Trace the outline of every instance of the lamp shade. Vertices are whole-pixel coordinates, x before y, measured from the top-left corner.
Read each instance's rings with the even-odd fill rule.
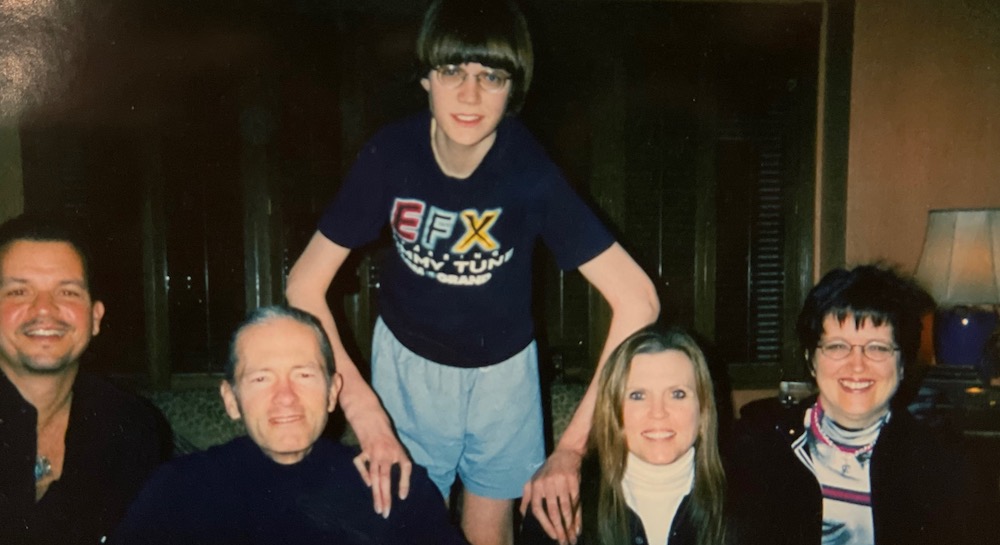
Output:
[[[998,315],[992,306],[1000,303],[1000,209],[930,210],[925,241],[916,275],[937,301],[939,308],[935,316],[934,335],[935,353],[938,363],[951,366],[969,366],[977,368],[984,377],[990,373],[983,356],[987,340],[998,323]]]
[[[940,306],[977,305],[1000,305],[1000,209],[953,209],[930,211],[923,251],[917,268],[916,275]]]

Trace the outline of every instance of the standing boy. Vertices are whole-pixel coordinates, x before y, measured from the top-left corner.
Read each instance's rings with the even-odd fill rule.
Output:
[[[519,10],[508,0],[438,0],[429,7],[416,45],[430,110],[380,130],[360,153],[341,190],[320,221],[318,230],[288,276],[288,301],[319,316],[331,338],[344,378],[342,405],[364,451],[358,462],[372,488],[377,512],[390,508],[388,468],[400,462],[405,482],[411,462],[393,435],[389,417],[415,461],[424,466],[446,497],[457,472],[463,481],[462,526],[472,544],[512,543],[513,499],[523,494],[546,529],[563,543],[574,537],[580,461],[586,446],[595,395],[593,382],[563,436],[544,468],[544,443],[531,305],[531,255],[539,237],[564,269],[578,269],[612,306],[612,322],[601,358],[628,334],[655,320],[660,309],[653,284],[571,188],[537,142],[513,115],[521,106],[532,78],[532,51],[527,26]],[[351,251],[374,240],[388,222],[395,246],[382,264],[379,309],[372,350],[373,385],[385,406],[385,411],[349,359],[325,301],[326,290]],[[401,482],[400,497],[405,497],[407,486]]]

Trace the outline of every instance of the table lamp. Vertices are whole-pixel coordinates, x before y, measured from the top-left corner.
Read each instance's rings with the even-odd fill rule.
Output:
[[[1000,208],[994,209],[965,209],[931,210],[929,214],[925,242],[916,273],[917,278],[936,300],[939,308],[935,316],[934,336],[935,354],[938,364],[952,366],[974,366],[982,376],[990,372],[985,368],[984,349],[991,334],[998,326],[997,306],[1000,302]]]

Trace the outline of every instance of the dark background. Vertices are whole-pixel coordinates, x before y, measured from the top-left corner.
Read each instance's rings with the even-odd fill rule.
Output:
[[[51,79],[51,97],[23,114],[20,124],[26,211],[58,210],[81,218],[92,233],[98,253],[95,278],[108,310],[104,331],[90,352],[92,369],[139,378],[165,388],[180,374],[218,372],[229,333],[249,307],[281,300],[284,275],[311,235],[318,217],[363,141],[384,123],[427,106],[412,57],[424,2],[381,1],[148,1],[82,0],[62,3],[70,15],[49,35],[62,42],[63,66]],[[780,368],[789,349],[789,309],[796,309],[809,265],[802,240],[811,240],[813,161],[821,4],[555,1],[522,1],[535,42],[536,78],[521,116],[576,187],[591,202],[658,285],[666,321],[695,328],[725,362]],[[537,270],[539,335],[560,376],[587,379],[606,330],[607,311],[578,274],[561,272],[545,257]],[[360,251],[337,280],[330,300],[359,339],[354,351],[365,356],[377,271]]]

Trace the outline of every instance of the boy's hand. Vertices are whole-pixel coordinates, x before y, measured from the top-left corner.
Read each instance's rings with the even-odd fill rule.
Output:
[[[392,431],[387,419],[376,416],[367,420],[368,426],[360,425],[354,428],[355,433],[358,438],[362,451],[353,461],[364,482],[372,489],[375,512],[386,518],[390,515],[392,501],[392,483],[391,470],[393,465],[398,463],[400,467],[400,476],[398,492],[400,500],[405,500],[409,493],[412,464],[405,450]]]
[[[524,487],[520,510],[523,516],[530,505],[533,514],[546,533],[562,545],[575,543],[581,531],[581,519],[579,505],[580,471],[583,456],[574,450],[558,447]]]

